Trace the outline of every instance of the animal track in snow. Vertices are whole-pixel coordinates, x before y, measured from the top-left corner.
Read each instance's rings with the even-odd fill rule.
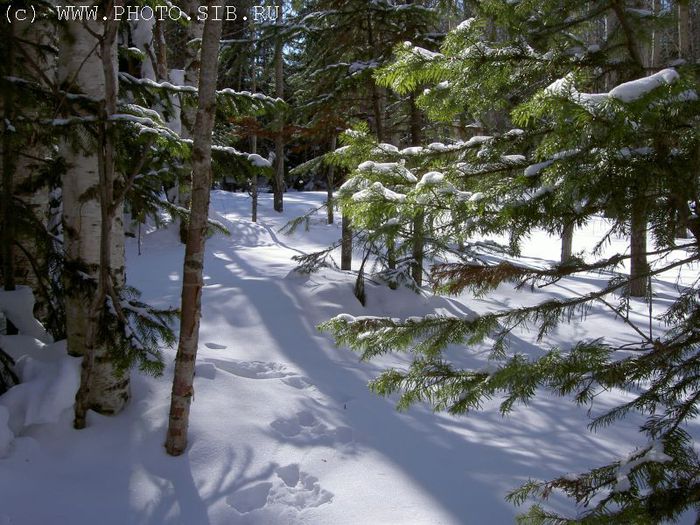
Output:
[[[338,443],[342,444],[346,444],[353,441],[353,435],[352,430],[348,427],[342,427],[332,428],[319,421],[310,411],[301,411],[289,418],[278,418],[270,424],[274,431],[286,439],[296,444],[309,445],[324,445],[331,446]]]
[[[288,371],[282,363],[254,361],[207,359],[206,361],[213,364],[219,369],[237,376],[253,379],[265,379],[282,378],[295,375]]]
[[[292,376],[281,379],[281,381],[290,386],[297,389],[301,390],[311,388],[315,385],[310,383],[308,378],[301,376]]]
[[[320,484],[317,478],[305,472],[301,471],[298,464],[292,464],[276,469],[276,475],[285,485],[278,490],[272,491],[271,495],[273,502],[301,510],[310,507],[317,507],[331,501],[333,497],[332,493],[321,488]]]
[[[293,508],[300,511],[310,507],[317,507],[331,501],[333,497],[332,493],[321,488],[318,478],[300,470],[299,464],[291,464],[286,466],[275,469],[275,476],[269,481],[257,483],[251,486],[241,489],[226,498],[228,504],[242,514],[248,513],[266,507],[282,507]]]
[[[273,483],[269,482],[262,482],[242,489],[227,497],[226,501],[229,505],[237,510],[241,513],[247,513],[257,509],[261,508],[267,504]]]

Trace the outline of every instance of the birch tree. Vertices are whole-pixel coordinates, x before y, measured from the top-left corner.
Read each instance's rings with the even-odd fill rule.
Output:
[[[201,56],[201,46],[203,31],[203,25],[197,15],[199,4],[196,0],[184,0],[182,9],[189,18],[189,22],[185,29],[185,43],[182,54],[185,85],[197,87],[200,78]],[[180,103],[181,111],[180,115],[181,121],[180,136],[185,139],[192,139],[194,134],[194,127],[196,123],[196,110],[181,98]],[[190,206],[191,193],[188,180],[183,185],[180,180],[176,186],[176,203],[181,206],[186,207]],[[180,237],[182,242],[186,243],[187,225],[185,220],[180,221]]]
[[[222,29],[222,21],[209,17],[205,22],[202,43],[199,82],[199,100],[193,133],[192,178],[192,194],[189,223],[187,229],[181,305],[180,333],[172,392],[169,422],[165,446],[168,454],[175,456],[182,454],[186,448],[190,406],[194,392],[193,383],[199,333],[203,279],[203,265],[211,182],[211,157],[212,135],[215,117],[216,91],[219,45]],[[206,2],[210,13],[214,7],[223,5],[222,0]]]
[[[38,121],[51,113],[52,107],[50,95],[55,86],[55,55],[46,51],[54,42],[55,26],[44,18],[47,6],[40,2],[35,5],[39,16],[35,23],[18,20],[3,26],[0,55],[4,57],[1,68],[3,80],[0,110],[4,127],[0,155],[3,186],[2,208],[2,239],[3,284],[7,289],[19,285],[31,286],[36,300],[33,314],[43,322],[47,322],[55,336],[63,331],[50,307],[52,291],[47,268],[47,248],[51,244],[46,233],[49,199],[49,192],[44,173],[54,158],[51,150],[56,140],[47,127],[38,125]]]
[[[116,39],[118,23],[110,19],[104,22],[70,21],[65,24],[60,44],[58,69],[59,83],[72,96],[64,98],[61,109],[66,118],[76,122],[76,133],[61,140],[60,153],[65,160],[66,170],[62,184],[65,257],[65,285],[68,353],[83,357],[80,388],[76,398],[76,428],[85,427],[85,416],[88,408],[106,414],[114,414],[122,410],[129,398],[129,373],[118,366],[105,337],[99,337],[100,316],[108,299],[113,303],[110,308],[120,308],[119,302],[114,300],[114,290],[124,284],[124,237],[121,205],[113,206],[112,197],[114,174],[114,150],[112,124],[108,121],[116,111],[117,83]],[[96,132],[91,133],[86,123],[99,120]],[[112,13],[111,4],[106,5],[104,13]]]

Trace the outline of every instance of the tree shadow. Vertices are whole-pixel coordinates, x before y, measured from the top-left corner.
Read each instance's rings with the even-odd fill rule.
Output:
[[[246,305],[257,310],[266,321],[265,326],[270,339],[259,344],[271,345],[310,380],[326,401],[322,404],[310,398],[293,414],[284,414],[270,423],[268,435],[282,444],[289,444],[301,449],[325,447],[350,455],[373,450],[393,463],[459,523],[468,518],[481,523],[498,523],[512,520],[517,510],[502,499],[506,491],[519,485],[524,477],[511,474],[516,470],[537,477],[552,477],[568,465],[607,460],[616,449],[601,446],[600,440],[583,432],[585,413],[563,418],[557,403],[550,401],[532,403],[537,410],[519,412],[504,422],[493,406],[489,412],[462,419],[437,416],[424,407],[416,407],[408,413],[397,413],[393,400],[380,399],[366,389],[367,381],[389,363],[406,364],[406,357],[392,356],[370,363],[359,363],[355,355],[346,350],[332,348],[329,338],[316,332],[316,324],[335,314],[372,315],[372,308],[364,309],[353,298],[347,283],[338,283],[347,297],[341,301],[332,290],[325,289],[327,275],[310,284],[308,277],[258,278],[259,272],[240,251],[227,251],[230,262],[208,257],[204,270],[216,281],[244,296]],[[444,298],[430,298],[430,309],[438,307],[453,315],[466,315],[464,306]],[[236,312],[217,311],[217,304],[207,304],[205,295],[203,316],[227,318],[233,327],[236,323]],[[412,309],[398,293],[402,309]],[[319,293],[309,294],[307,289],[315,287]],[[517,346],[530,345],[518,339]],[[561,444],[553,436],[562,435]],[[533,351],[540,348],[531,344]]]

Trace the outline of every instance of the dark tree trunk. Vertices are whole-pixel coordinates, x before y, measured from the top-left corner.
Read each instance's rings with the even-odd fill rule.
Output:
[[[199,335],[204,254],[211,183],[211,145],[215,114],[219,42],[222,30],[222,21],[210,16],[206,21],[203,34],[199,83],[199,100],[194,129],[192,168],[192,204],[185,253],[181,307],[180,333],[173,384],[168,428],[165,447],[168,454],[178,456],[186,450],[190,407],[194,392],[193,383]],[[207,1],[210,13],[213,7],[223,5],[223,0]]]
[[[14,214],[12,207],[14,195],[14,174],[16,163],[15,143],[13,139],[15,134],[8,128],[14,121],[14,98],[11,88],[5,88],[3,96],[3,126],[2,149],[2,197],[0,204],[2,211],[2,225],[0,225],[2,249],[1,249],[3,285],[5,290],[10,291],[15,290],[14,244],[15,240]],[[3,73],[7,76],[12,76],[14,72],[14,27],[9,24],[4,26],[2,33],[7,43],[7,53],[4,59]]]
[[[333,196],[335,180],[334,179],[334,166],[332,165],[328,167],[327,178],[327,224],[334,224],[334,200]],[[331,138],[330,149],[331,152],[335,151],[337,142],[337,138],[334,132]]]
[[[251,219],[256,224],[258,215],[258,178],[256,173],[252,178],[250,191],[251,197]],[[251,90],[253,93],[257,92],[257,80],[256,57],[256,53],[254,48],[253,53],[252,65],[250,74],[251,76]],[[257,153],[257,133],[252,133],[250,141],[251,153]],[[251,27],[253,32],[255,31],[253,23],[251,20]]]
[[[630,285],[630,295],[633,297],[646,297],[648,289],[648,281],[647,274],[649,269],[646,256],[647,248],[647,218],[645,202],[638,198],[633,201],[632,205],[630,222],[631,238],[630,242],[631,254]]]
[[[165,22],[160,20],[159,17],[155,17],[154,34],[155,52],[156,60],[155,69],[158,80],[162,82],[169,80],[168,76],[167,53],[167,46],[165,36]]]
[[[395,237],[392,233],[387,236],[387,265],[390,270],[395,270],[397,266],[396,253],[396,244]]]
[[[566,263],[570,261],[572,257],[572,249],[574,229],[574,223],[571,222],[564,224],[561,239],[561,256],[560,263]]]
[[[423,282],[424,247],[425,237],[425,222],[426,218],[424,210],[419,210],[414,218],[413,227],[412,252],[413,263],[412,264],[412,276],[417,286],[422,286]],[[410,111],[410,123],[411,139],[412,145],[416,146],[420,144],[422,132],[422,120],[420,112],[416,104],[415,95],[413,94],[409,97]]]
[[[413,279],[418,287],[422,286],[423,282],[424,243],[425,227],[424,229],[425,217],[425,213],[419,212],[414,219],[413,227],[412,254],[413,261],[411,271]]]
[[[258,215],[258,180],[257,174],[254,174],[251,180],[251,186],[250,190],[251,194],[251,218],[252,222],[256,223]],[[257,153],[257,135],[253,134],[251,137],[251,153]]]
[[[371,83],[371,89],[372,105],[375,124],[375,130],[377,139],[380,143],[384,141],[384,129],[383,116],[381,104],[381,98],[379,88],[372,78]],[[375,36],[370,11],[367,12],[367,35],[370,50],[376,50],[377,49]]]
[[[276,118],[275,153],[275,178],[273,200],[273,204],[274,210],[281,213],[283,209],[284,179],[284,114],[280,111]],[[281,35],[277,35],[275,43],[275,53],[274,57],[275,65],[275,91],[278,98],[284,98],[284,74],[283,51],[283,40]],[[278,29],[280,29],[282,17],[278,16],[276,22]],[[279,5],[281,10],[283,2],[280,0]]]
[[[351,222],[350,218],[344,213],[342,217],[342,226],[341,249],[341,270],[351,270],[352,264],[352,238],[353,236]]]

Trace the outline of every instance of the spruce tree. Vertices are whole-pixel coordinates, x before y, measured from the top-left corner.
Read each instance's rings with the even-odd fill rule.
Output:
[[[299,45],[295,72],[291,78],[298,108],[293,118],[298,123],[300,139],[309,142],[317,151],[319,142],[335,148],[338,133],[350,126],[359,119],[369,121],[373,134],[378,142],[408,144],[415,140],[418,111],[410,96],[399,97],[376,84],[373,73],[389,61],[396,45],[409,39],[422,45],[434,48],[439,42],[438,21],[440,11],[429,2],[368,2],[353,0],[338,2],[315,0],[302,3],[296,16]],[[333,219],[332,215],[334,186],[338,177],[333,162],[324,162],[316,152],[314,159],[295,168],[293,174],[313,177],[325,172],[328,197],[329,222]],[[353,233],[349,211],[344,210],[342,224],[341,269],[351,270]]]
[[[436,54],[408,43],[397,49],[397,60],[378,73],[380,81],[405,94],[424,84],[431,85],[417,101],[432,118],[452,123],[467,114],[492,129],[467,140],[439,142],[399,151],[374,143],[366,133],[354,132],[342,137],[349,145],[339,157],[354,171],[341,193],[354,218],[371,236],[387,227],[389,215],[405,226],[420,212],[432,214],[431,256],[446,255],[432,266],[432,284],[438,292],[484,294],[507,282],[519,287],[544,286],[581,273],[606,272],[613,276],[604,284],[581,295],[464,318],[433,315],[421,319],[357,318],[341,315],[321,326],[367,359],[389,352],[406,351],[413,356],[410,368],[387,370],[371,383],[372,390],[383,395],[399,393],[399,409],[421,401],[458,415],[479,409],[483,401],[498,396],[504,414],[543,391],[589,405],[600,391],[615,388],[630,392],[631,400],[593,419],[592,428],[608,425],[635,411],[647,417],[639,432],[645,436],[631,455],[575,476],[565,476],[546,482],[530,482],[508,496],[518,504],[530,497],[545,499],[558,488],[580,505],[575,517],[560,516],[535,504],[523,519],[535,523],[620,523],[669,521],[700,505],[699,462],[692,438],[684,427],[700,410],[698,282],[684,289],[659,319],[668,326],[664,333],[652,333],[629,320],[634,280],[651,281],[664,272],[690,267],[700,259],[699,183],[700,109],[697,66],[666,67],[648,76],[640,56],[641,43],[657,26],[667,23],[666,14],[653,15],[621,0],[606,2],[554,1],[480,2],[478,16],[457,26]],[[600,213],[610,217],[610,229],[592,253],[579,254],[546,268],[494,259],[494,251],[517,256],[523,237],[537,227],[557,234],[565,224],[581,224]],[[637,336],[636,342],[624,346],[598,337],[546,350],[541,357],[525,356],[510,347],[513,329],[533,330],[544,345],[550,332],[562,321],[585,318],[592,305],[599,304],[621,318]],[[628,233],[635,213],[647,219],[653,243],[630,254],[600,255],[608,235]],[[486,370],[459,369],[444,353],[451,344],[468,350],[478,344],[490,344],[492,365]],[[680,205],[687,213],[691,240],[676,239],[676,211]],[[620,267],[639,255],[655,259],[629,276]],[[511,245],[500,247],[473,237],[508,233]],[[487,122],[495,106],[505,111],[506,122]]]

